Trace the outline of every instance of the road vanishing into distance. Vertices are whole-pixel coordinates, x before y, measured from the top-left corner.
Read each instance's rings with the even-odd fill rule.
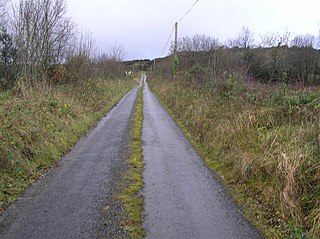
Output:
[[[0,238],[8,239],[103,238],[122,238],[123,234],[118,234],[119,229],[105,226],[106,222],[112,222],[117,214],[105,214],[102,209],[107,205],[111,205],[115,186],[120,177],[130,139],[129,135],[130,121],[137,95],[138,86],[125,96],[114,109],[109,112],[87,136],[81,139],[78,143],[62,160],[61,164],[27,190],[19,201],[12,204],[0,218]],[[201,159],[166,111],[148,88],[145,75],[141,75],[141,81],[145,82],[143,91],[144,99],[144,105],[143,109],[144,117],[142,133],[144,169],[143,176],[145,186],[141,192],[144,198],[144,220],[143,224],[147,238],[209,238],[225,239],[240,238],[262,238],[261,234],[252,226],[242,214],[225,189],[212,173],[205,167]]]
[[[144,226],[147,232],[147,238],[224,238],[228,239],[239,238],[261,238],[258,233],[248,222],[240,212],[238,208],[226,193],[222,185],[217,181],[213,175],[204,165],[202,160],[190,144],[181,131],[149,89],[145,83],[144,94],[144,117],[142,137],[143,143],[143,156],[145,163],[145,169],[143,174],[145,185],[143,192],[145,203],[145,217]]]

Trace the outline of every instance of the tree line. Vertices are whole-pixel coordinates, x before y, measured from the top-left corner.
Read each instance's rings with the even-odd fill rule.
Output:
[[[67,11],[66,0],[20,0],[18,4],[11,6],[12,14],[8,14],[10,8],[8,0],[0,0],[0,89],[4,90],[13,87],[15,83],[18,79],[24,79],[33,82],[49,80],[56,82],[63,82],[76,81],[90,77],[98,77],[107,76],[112,77],[121,75],[124,72],[120,63],[124,56],[124,49],[120,46],[115,45],[109,52],[100,52],[96,49],[94,40],[91,34],[78,33],[76,24],[66,15]]]
[[[314,84],[320,84],[320,32],[318,37],[310,35],[294,35],[289,32],[281,34],[272,32],[261,35],[259,40],[255,39],[254,35],[247,27],[243,27],[237,36],[222,43],[215,37],[197,34],[192,37],[183,37],[178,39],[177,48],[179,59],[179,71],[189,71],[201,79],[208,79],[218,77],[225,72],[241,71],[258,80],[266,83],[279,82],[291,83],[297,82],[303,85]],[[170,49],[172,55],[174,47],[173,42]],[[157,70],[165,72],[161,67]]]

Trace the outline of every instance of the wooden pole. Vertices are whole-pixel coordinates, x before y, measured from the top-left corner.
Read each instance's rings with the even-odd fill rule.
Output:
[[[177,47],[178,33],[178,24],[176,21],[175,26],[175,36],[174,49],[174,53],[175,55],[177,51]]]

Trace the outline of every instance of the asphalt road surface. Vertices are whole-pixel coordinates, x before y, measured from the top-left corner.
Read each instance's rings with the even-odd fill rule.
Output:
[[[7,239],[58,239],[81,238],[99,238],[102,233],[100,226],[103,208],[107,202],[107,199],[110,194],[111,187],[110,182],[116,172],[115,168],[121,159],[124,150],[126,150],[130,123],[130,119],[137,93],[137,88],[135,88],[123,98],[115,108],[90,132],[88,136],[79,141],[75,147],[62,161],[62,165],[55,169],[45,179],[41,180],[28,189],[20,201],[13,204],[0,218],[0,238]]]
[[[181,238],[185,239],[190,238],[225,239],[242,238],[240,239],[257,238],[261,238],[261,236],[250,224],[244,217],[220,183],[215,178],[211,172],[203,165],[203,162],[179,129],[159,102],[150,91],[146,84],[144,90],[144,117],[142,137],[143,143],[143,156],[145,163],[145,169],[143,175],[145,186],[143,190],[145,213],[144,227],[147,233],[147,238],[164,238],[168,239]]]

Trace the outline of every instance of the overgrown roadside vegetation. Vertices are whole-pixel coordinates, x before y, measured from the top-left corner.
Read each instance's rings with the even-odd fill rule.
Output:
[[[160,78],[149,79],[149,85],[184,130],[186,134],[199,151],[208,167],[219,174],[232,192],[236,201],[242,205],[245,213],[264,233],[267,238],[320,238],[320,165],[319,156],[320,150],[319,125],[320,95],[317,88],[310,88],[296,91],[293,87],[283,84],[271,86],[249,81],[237,74],[226,74],[218,80],[199,81],[188,74],[184,74],[176,79]]]
[[[125,211],[125,215],[122,224],[124,230],[129,238],[142,238],[145,234],[145,233],[142,227],[143,213],[143,199],[140,192],[144,185],[142,177],[143,166],[144,166],[142,159],[142,145],[141,140],[143,117],[143,92],[142,94],[143,86],[139,90],[134,112],[132,120],[133,120],[131,131],[131,139],[130,156],[127,161],[128,169],[124,172],[123,177],[120,187],[119,194],[115,197],[120,200],[124,207]]]
[[[118,45],[114,45],[109,52],[100,51],[94,44],[94,40],[90,34],[83,34],[78,31],[75,23],[67,15],[67,4],[65,0],[21,0],[11,4],[7,1],[0,1],[0,119],[0,214],[8,203],[14,201],[22,191],[56,162],[78,141],[80,137],[84,134],[134,86],[139,82],[133,80],[134,76],[126,77],[126,70],[122,61],[124,57],[124,49]]]
[[[0,163],[1,167],[0,172],[0,199],[1,205],[0,210],[3,210],[6,204],[15,200],[22,191],[56,162],[60,160],[61,156],[69,150],[79,139],[84,134],[133,87],[137,82],[127,78],[125,79],[104,79],[86,80],[76,84],[58,85],[52,85],[40,83],[35,87],[22,82],[18,84],[13,90],[0,93]]]

